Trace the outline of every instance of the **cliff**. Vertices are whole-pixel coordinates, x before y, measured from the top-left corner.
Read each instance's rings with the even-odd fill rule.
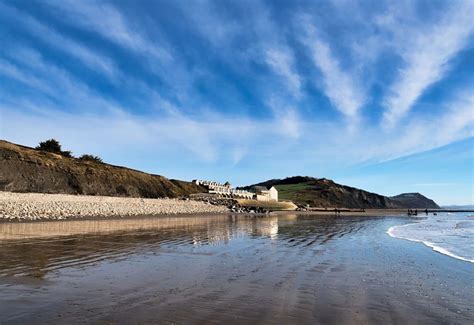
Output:
[[[396,196],[389,197],[390,199],[400,205],[405,207],[422,208],[437,209],[441,208],[432,200],[426,197],[419,193],[404,193]]]
[[[136,197],[150,198],[167,197],[172,198],[202,192],[203,188],[192,183],[176,180],[172,180],[162,176],[150,174],[127,168],[108,164],[65,157],[58,154],[42,151],[0,140],[0,190],[16,192],[29,192],[75,194]]]

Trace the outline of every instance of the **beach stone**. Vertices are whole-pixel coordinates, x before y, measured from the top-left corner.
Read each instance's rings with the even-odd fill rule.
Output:
[[[129,215],[151,215],[172,214],[195,213],[224,213],[229,211],[226,205],[213,204],[192,200],[164,199],[154,199],[110,197],[55,194],[0,192],[0,219],[7,220],[36,220],[43,219],[60,220],[87,216],[100,217],[107,217]]]

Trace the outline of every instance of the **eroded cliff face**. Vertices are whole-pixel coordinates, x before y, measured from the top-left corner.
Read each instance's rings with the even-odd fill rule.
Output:
[[[356,188],[338,184],[331,180],[323,178],[316,178],[304,176],[296,176],[283,179],[275,179],[245,187],[243,188],[248,189],[254,186],[274,186],[278,189],[280,198],[290,200],[301,206],[309,205],[313,207],[321,207],[368,208],[437,208],[437,204],[418,193],[418,195],[426,200],[414,201],[400,200],[369,192]]]
[[[0,190],[16,192],[30,192],[76,194],[114,196],[140,197],[149,198],[186,196],[190,194],[202,192],[204,189],[191,183],[177,180],[171,180],[159,175],[149,174],[127,168],[100,163],[85,161],[73,158],[67,158],[57,154],[41,151],[0,140]]]

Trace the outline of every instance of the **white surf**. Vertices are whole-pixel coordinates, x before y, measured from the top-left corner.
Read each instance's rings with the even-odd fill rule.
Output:
[[[474,263],[474,215],[466,213],[438,213],[438,215],[429,214],[427,217],[421,217],[414,223],[398,226],[391,227],[387,232],[389,236],[416,242],[420,242],[431,248],[437,252],[464,261]]]

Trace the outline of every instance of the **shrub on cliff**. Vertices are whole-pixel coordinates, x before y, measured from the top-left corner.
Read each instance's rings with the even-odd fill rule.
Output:
[[[50,139],[39,143],[39,145],[34,149],[38,150],[50,152],[62,155],[63,156],[71,158],[72,156],[72,152],[70,151],[63,151],[60,144],[57,140],[53,139]]]
[[[79,157],[80,160],[94,162],[99,163],[103,163],[103,160],[98,156],[87,154],[85,154]]]

